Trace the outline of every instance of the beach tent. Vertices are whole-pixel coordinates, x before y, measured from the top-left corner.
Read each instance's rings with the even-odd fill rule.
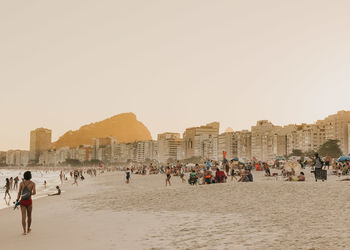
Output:
[[[342,162],[346,161],[350,161],[350,156],[344,155],[345,156],[340,156],[342,157],[338,158],[338,161]]]

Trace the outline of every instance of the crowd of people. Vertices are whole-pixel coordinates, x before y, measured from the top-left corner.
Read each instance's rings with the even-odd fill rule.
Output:
[[[85,181],[85,175],[94,177],[105,172],[124,170],[126,177],[126,183],[130,184],[132,174],[140,175],[165,174],[165,186],[170,186],[172,176],[176,176],[180,178],[183,183],[188,183],[191,185],[206,185],[231,181],[244,182],[253,182],[253,170],[258,171],[264,171],[266,177],[281,176],[285,181],[296,182],[303,182],[306,180],[304,171],[301,171],[297,174],[294,167],[289,169],[285,168],[286,165],[277,160],[272,164],[268,164],[267,162],[255,161],[244,163],[237,160],[229,160],[225,159],[222,161],[207,160],[201,164],[185,164],[178,161],[174,164],[162,165],[158,165],[153,163],[147,164],[113,167],[78,168],[73,170],[70,168],[64,168],[59,171],[59,180],[61,184],[72,180],[72,185],[78,186],[78,181]],[[4,198],[8,205],[10,204],[12,190],[18,191],[15,206],[21,208],[23,231],[25,235],[31,231],[32,196],[36,194],[36,185],[32,180],[32,174],[29,170],[24,173],[21,183],[18,176],[6,178],[6,183],[4,187]],[[315,176],[315,180],[320,179],[325,180],[328,174],[332,174],[340,176],[349,174],[350,161],[339,162],[329,157],[322,158],[316,153],[312,160],[306,161],[299,160],[298,163],[301,170],[309,166],[312,170]],[[56,196],[61,195],[61,189],[59,185],[55,185],[56,193],[49,193],[48,196]],[[350,181],[350,178],[346,178],[341,181]],[[45,179],[44,183],[45,189],[47,184]],[[51,169],[55,172],[59,169]],[[273,168],[274,173],[270,172]]]
[[[22,221],[23,233],[25,235],[31,232],[32,212],[33,203],[32,196],[36,195],[37,191],[36,183],[32,181],[32,171],[26,171],[23,175],[22,181],[20,183],[19,180],[20,180],[18,176],[14,177],[6,178],[4,188],[5,192],[4,198],[5,202],[9,207],[12,198],[10,194],[12,190],[17,192],[17,198],[13,203],[15,208],[13,209],[20,208],[22,217]],[[97,168],[90,168],[88,169],[80,169],[70,170],[64,169],[59,172],[59,180],[61,185],[65,182],[69,181],[69,177],[73,180],[72,185],[78,185],[78,180],[82,181],[85,179],[84,175],[86,174],[91,177],[95,177],[99,173],[115,171],[117,170],[113,168],[95,169]],[[60,186],[56,184],[56,192],[46,194],[49,196],[59,196],[62,192]],[[44,180],[43,185],[46,190],[47,181]],[[57,169],[51,169],[51,171],[57,171]],[[46,174],[49,170],[45,170]]]

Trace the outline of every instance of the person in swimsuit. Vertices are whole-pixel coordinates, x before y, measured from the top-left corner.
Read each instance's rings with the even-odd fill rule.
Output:
[[[5,191],[5,195],[4,199],[6,199],[7,194],[8,195],[10,200],[11,198],[11,196],[9,190],[10,192],[10,182],[8,178],[6,178]]]
[[[127,168],[126,173],[126,184],[129,184],[130,180],[130,170],[131,169]]]
[[[305,181],[305,176],[303,172],[300,172],[300,175],[296,176],[289,176],[287,180],[286,178],[286,181]]]
[[[234,177],[237,182],[237,179],[235,175],[236,175],[235,171],[234,167],[235,169],[235,165],[232,159],[231,162],[231,180],[232,182]]]
[[[170,187],[171,185],[170,181],[171,175],[170,167],[167,167],[166,176],[166,186],[169,184]]]
[[[54,196],[62,194],[61,193],[60,187],[58,186],[56,186],[57,192],[57,193],[52,194],[48,194],[48,196]]]
[[[76,184],[78,187],[78,182],[77,182],[79,175],[79,173],[76,169],[74,172],[74,183],[73,181],[72,185]]]
[[[183,183],[187,181],[184,179],[184,174],[185,172],[183,166],[180,165],[180,177]]]
[[[18,189],[18,185],[19,179],[17,175],[14,179],[14,189],[17,190]]]
[[[32,176],[30,171],[26,171],[24,174],[24,180],[20,185],[18,194],[17,199],[17,203],[20,199],[21,210],[22,216],[22,224],[24,233],[23,234],[25,235],[31,231],[31,226],[32,218],[31,213],[32,215],[32,201],[31,196],[36,194],[36,190],[35,183],[31,181]],[[26,218],[28,223],[26,226]]]

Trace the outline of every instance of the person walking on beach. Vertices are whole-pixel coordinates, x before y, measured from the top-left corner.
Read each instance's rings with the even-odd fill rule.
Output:
[[[10,192],[10,182],[8,178],[6,178],[5,190],[5,194],[4,198],[5,200],[7,195],[8,195],[10,200],[11,198],[11,196],[9,190]]]
[[[59,174],[61,184],[63,184],[64,176],[63,171],[60,171],[60,176]]]
[[[79,173],[76,169],[74,172],[74,183],[73,181],[72,185],[76,184],[78,187],[78,182],[77,182],[79,174]]]
[[[321,173],[323,166],[323,162],[319,156],[319,154],[317,153],[315,153],[314,165],[315,169],[314,173],[316,182],[317,180],[317,179],[321,174]]]
[[[129,184],[130,182],[131,173],[129,168],[127,168],[126,173],[126,184]]]
[[[13,177],[11,177],[9,181],[10,183],[10,190],[14,189],[13,188]]]
[[[32,201],[31,197],[36,194],[36,188],[35,183],[31,181],[32,176],[30,171],[26,171],[24,174],[24,180],[20,185],[18,194],[17,198],[17,202],[20,201],[22,217],[22,221],[23,233],[25,235],[31,231],[32,213]]]
[[[185,170],[184,172],[184,168],[181,164],[180,169],[180,177],[182,181],[182,183],[186,182],[186,179],[185,181],[184,176]]]
[[[14,179],[14,190],[17,190],[18,189],[18,185],[19,179],[17,175]]]
[[[171,179],[171,172],[170,167],[167,167],[166,174],[166,187],[169,183],[169,186],[171,186],[170,177]]]

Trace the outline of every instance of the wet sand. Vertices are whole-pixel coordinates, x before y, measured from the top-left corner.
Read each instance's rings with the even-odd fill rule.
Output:
[[[58,197],[47,197],[34,201],[32,232],[26,236],[21,235],[20,212],[7,209],[0,211],[0,236],[2,249],[157,249],[346,249],[350,248],[348,227],[350,220],[350,182],[338,182],[336,176],[331,176],[327,182],[315,182],[308,173],[306,183],[292,182],[285,182],[272,177],[264,177],[262,172],[254,173],[254,183],[244,183],[230,182],[223,184],[192,186],[182,183],[178,177],[172,177],[172,186],[165,189],[165,176],[158,175],[148,176],[132,176],[131,185],[124,184],[124,173],[110,173],[93,178],[88,178],[77,187],[66,184],[62,189],[66,192]]]

